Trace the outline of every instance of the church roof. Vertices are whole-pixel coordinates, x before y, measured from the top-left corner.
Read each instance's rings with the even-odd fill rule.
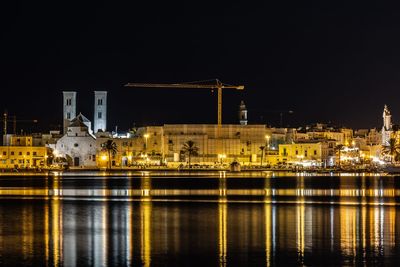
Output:
[[[75,118],[75,119],[71,121],[71,124],[67,127],[83,127],[88,128],[86,124],[85,124],[80,120]]]
[[[81,113],[80,113],[72,120],[71,121],[71,122],[69,126],[70,127],[84,127],[88,128],[88,126],[84,123],[87,122],[91,122]]]
[[[72,123],[77,120],[81,121],[82,122],[90,122],[90,120],[89,120],[81,113],[79,113],[72,121],[71,119],[71,123]]]

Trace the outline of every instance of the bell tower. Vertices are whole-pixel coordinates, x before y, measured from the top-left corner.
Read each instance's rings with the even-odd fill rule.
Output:
[[[65,134],[67,133],[67,129],[70,123],[70,121],[76,117],[76,92],[72,91],[63,91],[63,133]]]
[[[246,105],[245,105],[243,100],[242,100],[239,107],[239,121],[241,125],[247,125],[248,121],[247,116],[247,110]]]
[[[101,131],[105,132],[107,127],[107,91],[95,91],[94,106],[94,123],[93,132],[96,133],[99,131]]]
[[[384,106],[383,117],[382,138],[382,144],[383,146],[387,146],[389,143],[390,138],[393,128],[392,130],[391,114],[387,106],[387,105]]]

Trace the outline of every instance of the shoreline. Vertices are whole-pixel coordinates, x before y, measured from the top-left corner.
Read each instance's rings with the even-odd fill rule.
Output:
[[[95,169],[80,169],[58,170],[44,170],[38,171],[24,170],[16,172],[14,171],[0,171],[0,177],[5,177],[10,176],[14,177],[23,176],[46,176],[85,177],[100,176],[104,177],[121,176],[171,176],[175,177],[184,176],[214,176],[223,177],[227,176],[232,177],[260,177],[270,176],[275,177],[292,176],[310,176],[312,175],[319,176],[385,176],[399,174],[394,172],[375,171],[367,170],[302,170],[280,169],[263,169],[257,168],[238,171],[232,171],[228,169],[181,169],[161,168],[131,169],[116,169],[106,170],[97,168]]]

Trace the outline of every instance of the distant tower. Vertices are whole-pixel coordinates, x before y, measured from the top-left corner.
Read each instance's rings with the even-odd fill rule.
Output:
[[[72,91],[63,91],[63,133],[66,134],[70,121],[76,117],[76,92]]]
[[[384,106],[383,117],[382,138],[382,145],[385,146],[389,145],[389,141],[391,136],[392,130],[393,132],[391,118],[391,114],[386,104],[385,106]]]
[[[247,125],[248,122],[247,117],[247,110],[246,105],[245,105],[243,100],[242,100],[239,107],[239,120],[241,125]]]
[[[93,132],[96,133],[99,131],[101,131],[105,132],[107,127],[107,91],[95,91],[95,97],[94,102],[95,100],[94,111],[94,125]]]

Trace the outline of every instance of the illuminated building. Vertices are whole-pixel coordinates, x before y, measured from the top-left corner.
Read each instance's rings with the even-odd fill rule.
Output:
[[[93,132],[96,133],[100,131],[105,133],[107,126],[107,91],[95,91],[94,108],[94,125]]]
[[[79,167],[97,167],[96,158],[97,151],[96,144],[96,139],[89,131],[88,120],[81,114],[70,122],[70,124],[67,128],[67,133],[56,142],[54,153],[54,157],[61,157],[66,159],[70,166]]]
[[[279,157],[283,163],[306,166],[330,166],[334,165],[334,151],[336,140],[324,140],[307,140],[299,141],[289,144],[283,144],[279,145]]]
[[[69,126],[76,117],[80,117],[79,119],[85,124],[87,125],[89,133],[105,132],[107,125],[107,91],[95,91],[94,104],[94,122],[93,129],[90,121],[80,113],[81,114],[76,115],[76,111],[77,105],[76,106],[77,93],[73,91],[63,91],[63,133],[66,134]]]
[[[391,114],[387,106],[387,105],[384,106],[383,117],[383,125],[381,135],[382,133],[382,144],[383,146],[387,146],[389,144],[389,140],[391,136],[392,131],[393,133],[391,118]]]
[[[16,136],[14,135],[10,137],[10,144],[7,146],[0,146],[0,168],[23,168],[40,167],[44,167],[47,165],[48,149],[44,146],[33,146],[33,140],[32,136]]]
[[[311,126],[307,126],[304,132],[306,133],[308,137],[307,139],[331,139],[336,141],[336,145],[348,145],[351,143],[353,136],[353,130],[348,128],[338,128],[326,125],[327,124],[318,123],[316,124]]]
[[[198,162],[211,164],[220,161],[219,155],[226,154],[226,162],[231,162],[235,159],[242,163],[257,162],[257,156],[261,154],[260,146],[265,146],[266,142],[265,135],[267,134],[265,125],[235,125],[229,124],[222,125],[219,129],[218,125],[210,124],[167,124],[163,126],[163,145],[164,143],[163,153],[168,162],[179,162],[180,152],[185,142],[192,140],[199,149],[198,156],[193,158],[193,163]]]
[[[244,101],[241,101],[239,108],[239,121],[241,125],[247,125],[248,122],[247,117],[247,112],[248,112],[245,103],[244,105]]]
[[[64,91],[63,94],[63,131],[64,135],[67,131],[67,127],[69,126],[71,120],[76,117],[76,92],[72,91]]]

